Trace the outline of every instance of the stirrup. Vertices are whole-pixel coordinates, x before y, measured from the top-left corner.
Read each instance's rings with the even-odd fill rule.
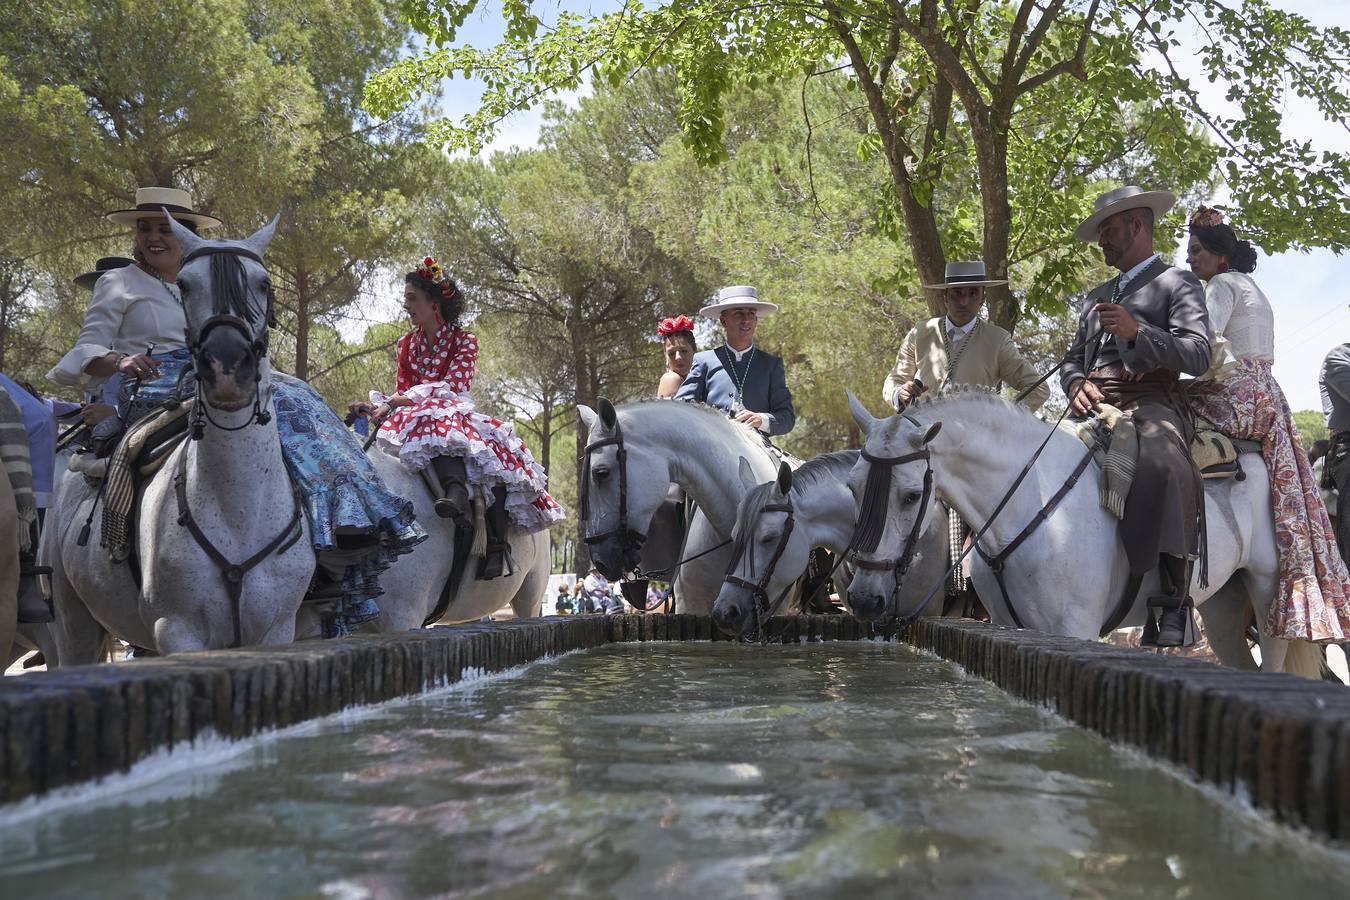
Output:
[[[476,580],[487,581],[500,577],[514,575],[516,568],[508,542],[488,542],[485,554],[480,559],[477,567]]]

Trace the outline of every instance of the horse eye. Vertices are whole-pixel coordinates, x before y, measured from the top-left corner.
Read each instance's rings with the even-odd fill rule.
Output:
[[[263,292],[268,291],[272,289],[272,284],[269,278],[265,278],[260,282],[260,286]]]
[[[777,534],[766,534],[759,539],[762,544],[772,544],[777,542],[780,536]]]
[[[188,294],[190,290],[190,286],[187,282],[179,281],[177,284],[179,290],[180,296],[184,296]]]
[[[605,480],[610,474],[608,467],[595,467],[592,471],[593,478],[598,482]]]
[[[921,493],[916,491],[908,492],[903,499],[903,505],[910,506],[918,502],[921,496]]]

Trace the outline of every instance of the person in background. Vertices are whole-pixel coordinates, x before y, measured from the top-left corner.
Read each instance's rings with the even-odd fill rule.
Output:
[[[666,365],[666,370],[659,382],[657,394],[658,398],[669,398],[674,396],[691,370],[696,350],[694,334],[694,322],[687,316],[681,315],[676,317],[663,319],[657,326],[657,333],[661,337]]]
[[[715,302],[702,308],[699,315],[719,318],[726,335],[726,345],[697,353],[689,373],[675,395],[676,400],[691,400],[715,407],[737,421],[771,436],[788,434],[795,426],[795,414],[782,359],[758,348],[754,343],[759,317],[776,311],[778,305],[758,300],[755,288],[747,285],[722,287]]]
[[[603,599],[610,594],[610,583],[593,564],[582,585],[582,595],[580,599],[580,612],[586,613],[603,611]]]
[[[1322,501],[1319,486],[1299,439],[1290,406],[1272,371],[1274,352],[1274,318],[1271,303],[1250,274],[1256,267],[1256,252],[1248,241],[1240,240],[1219,211],[1201,206],[1190,219],[1187,262],[1195,276],[1206,283],[1205,298],[1212,332],[1211,363],[1207,371],[1187,386],[1186,397],[1195,413],[1211,422],[1219,432],[1239,439],[1260,441],[1269,479],[1279,566],[1279,588],[1261,630],[1270,635],[1287,640],[1342,641],[1350,637],[1350,574],[1334,548],[1335,534]]]
[[[557,597],[555,599],[555,613],[559,615],[572,615],[574,608],[573,599],[567,584],[564,582],[559,585]]]
[[[1331,445],[1330,439],[1318,439],[1313,442],[1312,447],[1308,455],[1314,477],[1319,485],[1320,495],[1327,512],[1334,533],[1337,528],[1336,508],[1338,501],[1338,495],[1334,484],[1329,477],[1326,470],[1326,461]]]

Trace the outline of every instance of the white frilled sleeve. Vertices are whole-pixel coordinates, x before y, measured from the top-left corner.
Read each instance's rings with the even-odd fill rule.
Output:
[[[104,378],[87,374],[84,369],[93,360],[114,352],[114,342],[125,318],[128,296],[119,279],[103,277],[96,285],[91,302],[75,346],[47,374],[48,379],[56,383],[76,388],[90,388],[102,382]]]

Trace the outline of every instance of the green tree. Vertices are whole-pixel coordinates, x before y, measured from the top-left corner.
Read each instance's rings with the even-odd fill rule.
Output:
[[[1302,445],[1305,451],[1309,451],[1315,441],[1329,439],[1329,432],[1322,412],[1311,410],[1302,410],[1293,413],[1294,422]]]
[[[526,3],[505,3],[506,39],[487,51],[454,44],[457,30],[478,0],[407,0],[412,24],[429,38],[427,51],[391,67],[367,85],[366,102],[377,113],[396,111],[451,76],[477,76],[487,84],[481,108],[458,122],[436,122],[431,139],[457,147],[480,148],[504,117],[556,91],[579,88],[590,71],[615,84],[644,67],[669,64],[679,76],[679,123],[689,147],[705,162],[725,158],[726,96],[732,85],[812,77],[841,67],[848,70],[872,121],[864,143],[886,159],[892,182],[883,202],[894,206],[919,277],[936,281],[948,254],[979,251],[995,276],[1012,275],[1015,290],[991,292],[991,319],[1007,328],[1016,325],[1022,304],[1045,306],[1080,287],[1090,248],[1072,242],[1071,227],[1088,209],[1092,195],[1125,174],[1183,192],[1207,181],[1217,161],[1242,211],[1238,221],[1271,251],[1308,246],[1344,247],[1350,224],[1350,154],[1318,151],[1278,127],[1283,102],[1291,93],[1312,98],[1328,120],[1345,123],[1350,106],[1345,68],[1350,32],[1319,28],[1264,1],[1092,0],[1088,4],[1031,0],[832,0],[816,5],[774,1],[750,5],[718,0],[682,0],[591,17],[563,13],[548,28]],[[1194,88],[1171,63],[1177,25],[1194,18],[1204,26],[1211,43],[1201,51],[1207,77],[1228,85],[1242,112],[1226,119],[1203,107]],[[953,163],[962,156],[973,162],[976,177],[968,182],[948,177]],[[1162,72],[1145,65],[1145,50],[1164,60]]]

